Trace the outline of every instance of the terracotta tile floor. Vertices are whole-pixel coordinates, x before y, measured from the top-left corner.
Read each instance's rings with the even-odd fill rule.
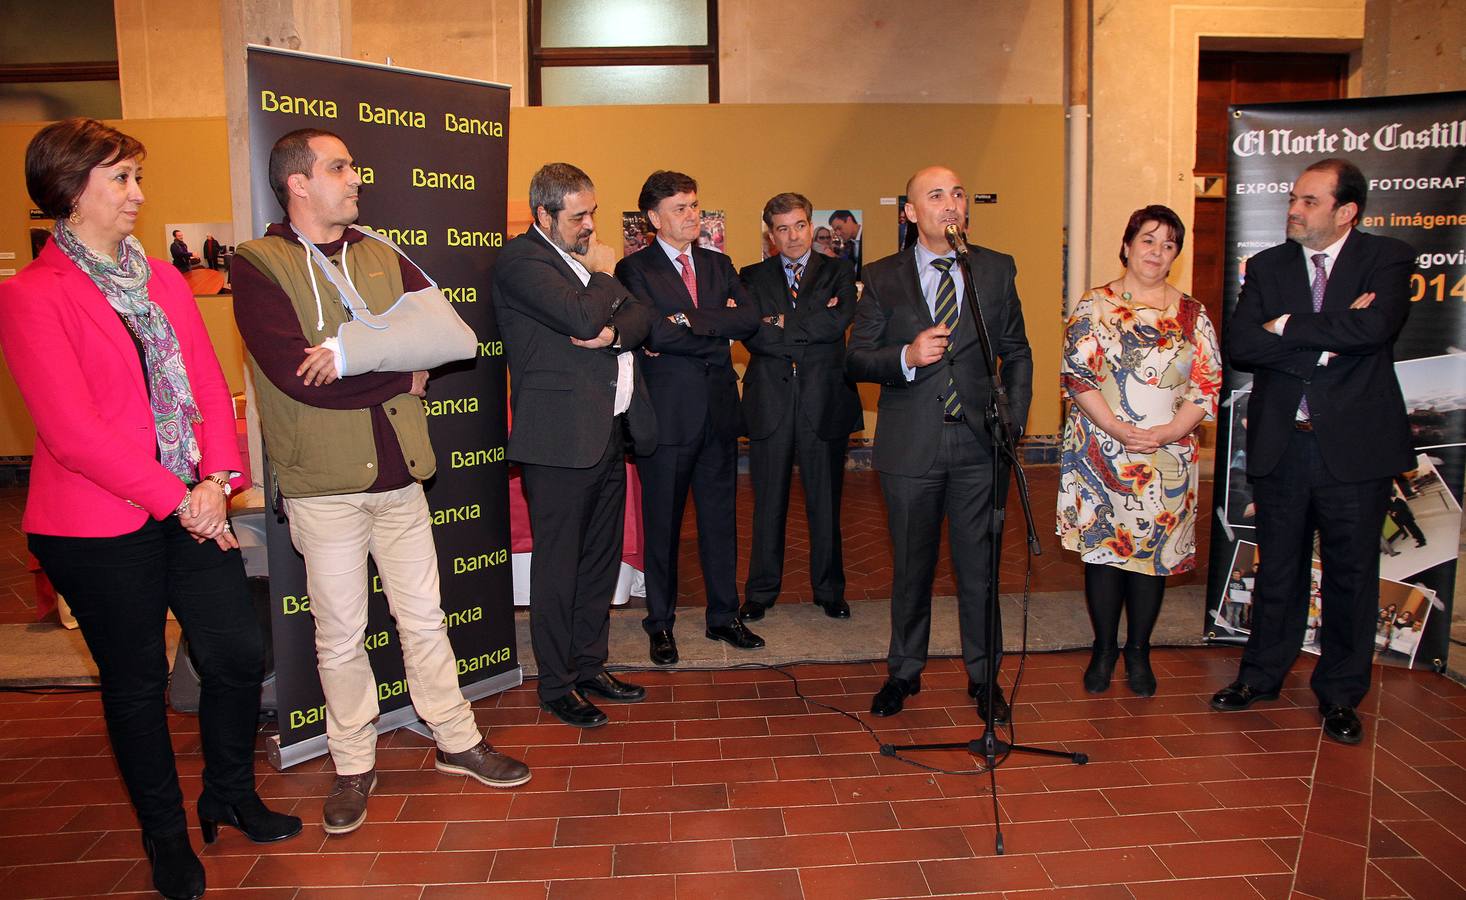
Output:
[[[278,774],[259,763],[261,794],[307,819],[305,834],[279,845],[255,846],[231,829],[203,853],[213,897],[522,897],[833,897],[997,896],[1051,890],[1097,897],[1452,897],[1466,894],[1466,689],[1434,675],[1385,669],[1366,706],[1367,742],[1353,749],[1322,742],[1304,671],[1295,672],[1281,701],[1229,716],[1208,711],[1204,697],[1234,671],[1234,649],[1158,651],[1161,691],[1153,700],[1134,699],[1117,686],[1107,698],[1088,699],[1078,687],[1083,653],[1031,657],[1015,708],[1020,740],[1089,753],[1086,767],[1016,754],[997,772],[1007,853],[996,857],[987,777],[928,772],[885,757],[855,722],[794,697],[791,681],[768,670],[644,673],[648,705],[610,707],[611,725],[584,733],[550,722],[526,686],[474,704],[495,743],[532,763],[535,779],[523,788],[501,793],[432,772],[430,744],[405,729],[386,736],[378,759],[383,775],[365,827],[350,836],[327,838],[317,822],[329,768],[322,758]],[[0,897],[126,895],[148,888],[131,816],[107,751],[95,695],[2,695],[0,709]],[[936,660],[909,708],[877,729],[882,742],[969,740],[977,735],[963,675],[952,660]],[[813,701],[861,713],[882,676],[875,666],[797,666],[800,689]],[[201,764],[195,718],[171,717],[186,796],[197,794]],[[972,768],[964,752],[909,753],[930,767]]]
[[[608,707],[611,725],[585,733],[560,725],[538,710],[531,685],[474,704],[494,743],[532,763],[534,781],[504,793],[433,773],[429,742],[403,729],[383,737],[378,762],[384,773],[366,826],[350,836],[326,838],[317,821],[330,767],[324,758],[276,774],[259,757],[260,791],[275,805],[305,817],[306,833],[283,844],[256,846],[231,829],[203,853],[213,896],[441,898],[472,897],[817,897],[1016,896],[1037,891],[1097,897],[1457,897],[1466,892],[1466,688],[1430,673],[1375,669],[1378,680],[1364,707],[1367,741],[1349,748],[1322,741],[1304,666],[1292,673],[1282,700],[1232,715],[1212,713],[1205,698],[1235,672],[1235,648],[1157,651],[1160,693],[1143,701],[1117,687],[1100,699],[1079,689],[1084,653],[1030,657],[1015,705],[1019,741],[1089,753],[1086,767],[1015,754],[997,772],[1007,854],[996,856],[987,776],[930,772],[887,757],[857,723],[816,704],[864,714],[883,673],[868,663],[794,667],[805,701],[782,673],[766,670],[643,673],[647,703]],[[149,883],[132,816],[110,758],[95,694],[0,695],[0,898],[146,895]],[[958,663],[939,658],[902,715],[878,723],[881,742],[968,740],[978,735]],[[874,476],[852,474],[847,519],[875,519],[846,533],[866,548],[850,552],[852,598],[888,591],[889,563]],[[25,622],[35,608],[16,530],[19,492],[0,493],[0,621]],[[186,796],[197,795],[202,764],[194,717],[170,717]],[[1074,587],[1075,568],[1054,552],[1039,576],[1043,591]],[[970,770],[974,760],[963,752],[909,754],[932,767]],[[1052,479],[1035,478],[1035,507],[1052,508]]]

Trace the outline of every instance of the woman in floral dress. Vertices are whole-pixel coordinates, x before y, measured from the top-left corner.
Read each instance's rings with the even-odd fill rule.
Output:
[[[1199,302],[1166,283],[1171,265],[1184,243],[1185,227],[1168,207],[1154,205],[1135,211],[1125,229],[1119,256],[1126,270],[1119,279],[1090,291],[1078,302],[1067,324],[1062,382],[1072,401],[1065,424],[1058,501],[1057,531],[1065,548],[1079,552],[1085,564],[1086,601],[1094,630],[1092,656],[1083,678],[1086,691],[1099,694],[1109,687],[1118,655],[1118,627],[1122,608],[1127,614],[1126,681],[1136,695],[1152,696],[1157,684],[1149,662],[1150,638],[1160,610],[1167,575],[1194,569],[1197,487],[1198,425],[1215,417],[1221,381],[1221,366],[1216,333]]]

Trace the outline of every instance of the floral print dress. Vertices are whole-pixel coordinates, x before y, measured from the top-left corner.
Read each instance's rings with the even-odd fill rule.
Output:
[[[1199,440],[1195,432],[1150,454],[1132,453],[1095,424],[1072,402],[1064,427],[1056,530],[1064,547],[1079,552],[1085,563],[1113,565],[1131,571],[1160,576],[1192,570],[1195,564]],[[1097,390],[1118,419],[1144,428],[1168,424],[1184,403],[1201,406],[1206,420],[1215,419],[1221,383],[1221,366],[1216,333],[1200,302],[1186,295],[1165,310],[1133,305],[1106,286],[1089,291],[1079,302],[1067,324],[1061,380],[1069,396]]]

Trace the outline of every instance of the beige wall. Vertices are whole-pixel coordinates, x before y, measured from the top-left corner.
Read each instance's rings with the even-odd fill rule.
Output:
[[[123,118],[154,118],[222,115],[224,109],[224,74],[222,60],[221,17],[217,2],[210,0],[116,0],[115,8]]]
[[[1152,202],[1171,206],[1190,224],[1194,202],[1195,114],[1199,49],[1202,38],[1225,38],[1260,42],[1277,38],[1276,51],[1310,41],[1363,39],[1364,0],[1188,0],[1115,0],[1094,3],[1092,85],[1090,284],[1100,283],[1118,274],[1118,242],[1130,212]],[[1174,266],[1173,282],[1186,291],[1191,287],[1191,250],[1188,246]]]
[[[1376,96],[1466,90],[1466,3],[1459,0],[1366,0],[1363,87],[1366,96]]]
[[[1045,0],[1019,3],[1006,0],[907,0],[841,0],[837,5],[791,4],[784,0],[721,0],[719,13],[721,90],[723,103],[1060,103],[1063,89],[1063,1]],[[390,56],[396,65],[509,84],[512,106],[526,103],[527,51],[527,0],[332,0],[349,20],[346,55],[382,63]],[[308,16],[311,0],[117,0],[116,11],[124,118],[220,115],[225,111],[221,6],[251,8],[256,18],[288,19],[292,6]]]
[[[723,103],[1061,103],[1063,98],[1063,0],[957,0],[844,0],[831,4],[792,4],[785,0],[724,0],[719,4],[720,88]]]
[[[352,0],[351,57],[382,63],[390,56],[394,65],[511,85],[511,105],[522,106],[526,101],[524,83],[527,73],[526,0],[476,0],[468,5],[461,0],[427,0],[404,3],[400,0]]]

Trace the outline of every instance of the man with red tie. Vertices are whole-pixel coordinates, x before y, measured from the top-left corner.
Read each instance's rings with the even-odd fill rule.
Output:
[[[642,624],[650,639],[650,658],[656,665],[672,665],[679,659],[673,632],[678,591],[677,567],[682,517],[690,488],[696,509],[699,553],[707,599],[706,636],[746,650],[764,646],[764,640],[744,627],[739,618],[736,579],[737,544],[735,514],[737,438],[744,430],[729,343],[750,337],[759,329],[759,314],[727,255],[695,246],[701,225],[696,181],[681,172],[657,171],[648,176],[639,196],[639,207],[658,234],[651,244],[617,263],[615,277],[655,314],[642,367],[658,423],[656,451],[637,460],[642,489],[647,615]]]

